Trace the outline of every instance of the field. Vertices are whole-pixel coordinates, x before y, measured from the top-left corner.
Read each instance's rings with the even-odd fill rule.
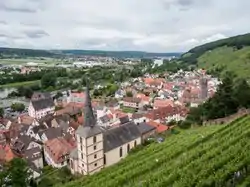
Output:
[[[23,65],[29,62],[39,63],[54,64],[58,62],[59,61],[54,60],[56,59],[48,58],[39,59],[37,58],[25,58],[27,59],[23,58],[25,59],[0,59],[0,64],[9,65]]]
[[[74,181],[60,186],[67,187],[96,187],[100,186],[105,187],[165,187],[172,186],[176,187],[199,186],[208,186],[232,186],[233,181],[240,185],[249,184],[249,177],[244,177],[249,175],[250,167],[250,117],[246,116],[236,120],[230,124],[226,125],[218,125],[196,128],[184,131],[176,135],[172,135],[161,144],[152,144],[140,151],[133,153],[116,165],[104,169],[100,172],[91,176]]]
[[[221,47],[210,51],[208,51],[202,55],[198,58],[198,65],[200,68],[211,69],[217,69],[215,68],[224,66],[226,69],[234,72],[241,77],[248,78],[250,78],[250,47],[245,47],[239,50],[235,50],[231,47]]]
[[[36,80],[34,81],[29,81],[21,82],[13,83],[2,85],[1,84],[0,88],[14,88],[22,86],[27,86],[38,85],[40,82],[40,80]]]

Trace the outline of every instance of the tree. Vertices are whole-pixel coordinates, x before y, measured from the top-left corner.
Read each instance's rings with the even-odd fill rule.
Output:
[[[21,103],[14,103],[11,105],[11,109],[15,112],[21,112],[25,110],[25,105]]]
[[[131,91],[127,91],[126,94],[127,97],[133,97],[133,93]]]
[[[6,164],[3,169],[3,173],[1,176],[1,181],[4,181],[6,186],[19,187],[28,187],[30,184],[31,176],[31,172],[30,172],[26,161],[20,158],[14,158],[14,159],[9,162],[11,163]]]
[[[44,88],[51,87],[49,86],[55,87],[57,79],[56,75],[54,74],[56,73],[47,73],[45,74],[44,74],[41,80],[41,84],[43,88]]]
[[[4,109],[2,108],[0,108],[0,117],[3,117],[4,115]]]

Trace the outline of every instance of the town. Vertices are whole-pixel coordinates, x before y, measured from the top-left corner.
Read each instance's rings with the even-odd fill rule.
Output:
[[[221,82],[216,78],[208,75],[204,69],[189,71],[185,71],[181,69],[174,73],[165,72],[162,75],[146,73],[142,76],[130,79],[120,83],[113,95],[106,100],[94,96],[94,91],[90,89],[89,84],[90,80],[87,76],[85,86],[83,86],[81,91],[77,90],[65,89],[56,97],[52,92],[34,92],[29,100],[25,100],[28,102],[26,111],[13,115],[11,111],[7,112],[5,111],[0,120],[0,158],[1,164],[8,162],[15,158],[22,158],[26,160],[34,179],[39,178],[42,174],[42,169],[46,166],[50,166],[58,169],[67,167],[73,175],[88,175],[99,171],[104,168],[115,164],[128,155],[130,151],[150,140],[160,143],[166,138],[165,134],[170,131],[176,126],[181,126],[185,120],[190,107],[196,107],[203,103],[209,98],[213,96]],[[35,71],[34,67],[26,68],[20,72]]]

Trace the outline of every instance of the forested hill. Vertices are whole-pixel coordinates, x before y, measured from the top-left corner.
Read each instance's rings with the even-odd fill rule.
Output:
[[[146,58],[165,57],[170,57],[174,56],[178,57],[182,54],[180,53],[152,53],[148,52],[132,51],[108,51],[88,50],[41,50],[29,49],[9,48],[0,48],[0,58],[8,58],[8,57],[12,58],[16,58],[37,57],[55,57],[76,56],[99,56],[106,57],[127,58]]]
[[[6,58],[10,57],[15,58],[34,57],[51,57],[56,56],[55,54],[49,51],[43,50],[26,49],[14,48],[0,48],[0,58]]]
[[[220,40],[202,45],[194,48],[190,50],[186,53],[181,56],[181,61],[191,64],[197,64],[199,68],[204,68],[210,71],[215,74],[220,74],[226,71],[232,71],[238,75],[243,77],[250,78],[250,34],[243,34],[245,35],[240,35]]]

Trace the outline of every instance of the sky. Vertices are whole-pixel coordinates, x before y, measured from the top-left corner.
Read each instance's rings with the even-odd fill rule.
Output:
[[[249,20],[250,18],[250,0],[0,0],[0,47],[10,47],[42,49],[70,49],[115,50],[145,51],[154,52],[184,52],[194,47],[205,43],[232,36],[249,32],[250,28]]]

